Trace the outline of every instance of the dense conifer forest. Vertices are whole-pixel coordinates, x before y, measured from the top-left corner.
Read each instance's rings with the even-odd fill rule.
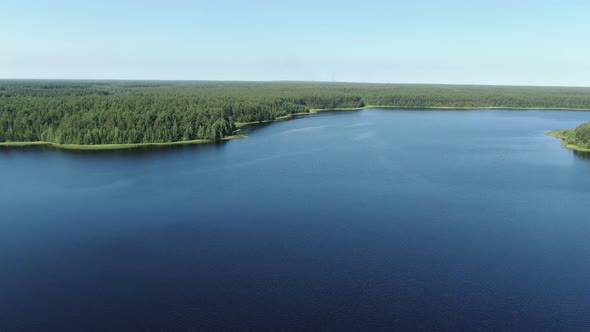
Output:
[[[50,142],[60,144],[81,144],[85,145],[170,142],[200,139],[217,139],[233,134],[237,123],[264,121],[317,109],[354,108],[369,106],[382,106],[424,108],[529,108],[552,109],[590,109],[590,88],[424,85],[281,82],[213,82],[132,81],[50,81],[0,80],[0,142]]]

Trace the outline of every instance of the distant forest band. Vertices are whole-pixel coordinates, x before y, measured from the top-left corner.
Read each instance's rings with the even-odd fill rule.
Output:
[[[347,83],[245,82],[165,82],[69,81],[0,81],[0,142],[48,142],[58,144],[80,144],[84,145],[107,144],[160,143],[203,139],[216,140],[233,134],[238,123],[265,121],[317,109],[359,108],[371,105],[414,108],[452,108],[573,109],[590,110],[590,88],[423,85],[367,84]],[[574,137],[576,144],[590,146],[590,125],[585,125]]]

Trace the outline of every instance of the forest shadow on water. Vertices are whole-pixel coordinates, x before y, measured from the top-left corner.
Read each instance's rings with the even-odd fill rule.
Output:
[[[573,151],[574,156],[577,158],[585,160],[589,162],[590,162],[590,152],[578,151]]]

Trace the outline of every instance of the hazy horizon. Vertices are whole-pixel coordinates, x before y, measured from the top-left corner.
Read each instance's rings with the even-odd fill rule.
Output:
[[[173,0],[166,3],[106,0],[100,3],[81,3],[74,1],[54,1],[8,0],[0,13],[0,30],[6,32],[0,57],[0,79],[78,80],[267,81],[421,84],[590,87],[590,47],[586,41],[590,28],[586,15],[590,10],[590,3],[583,1],[477,1],[453,0],[442,3],[432,0],[409,2],[369,0],[362,4],[346,1],[318,1],[304,0],[294,4],[260,0],[245,3],[236,1],[195,1]]]
[[[425,85],[462,86],[480,86],[503,87],[521,87],[574,88],[590,88],[590,85],[538,85],[516,84],[485,84],[463,83],[423,83],[401,82],[380,82],[340,81],[286,80],[218,80],[196,79],[132,79],[122,78],[118,79],[100,78],[101,79],[93,78],[0,78],[0,81],[65,81],[108,82],[188,82],[211,82],[234,83],[311,83],[340,84],[395,85]]]

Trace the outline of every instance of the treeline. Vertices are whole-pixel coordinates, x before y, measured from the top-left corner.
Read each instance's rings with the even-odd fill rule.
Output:
[[[406,107],[461,107],[472,108],[485,107],[590,109],[590,88],[500,87],[430,85],[357,84],[349,83],[305,83],[283,82],[264,83],[244,82],[176,82],[64,81],[0,81],[0,142],[21,142],[44,141],[65,144],[105,144],[165,142],[200,139],[217,139],[233,134],[236,123],[272,120],[285,115],[308,112],[312,109],[355,108],[371,105]]]

